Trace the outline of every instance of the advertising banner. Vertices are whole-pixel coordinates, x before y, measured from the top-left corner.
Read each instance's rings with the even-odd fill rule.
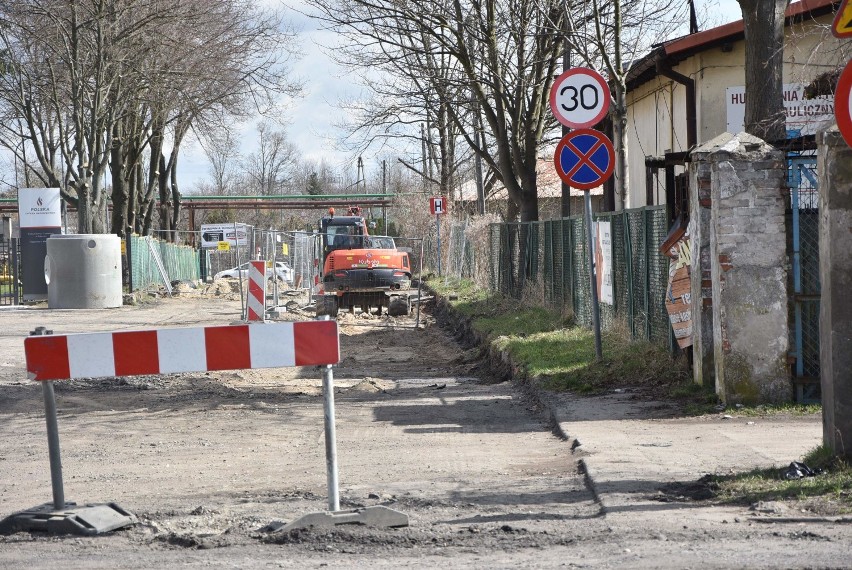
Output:
[[[595,248],[595,260],[597,285],[599,302],[611,305],[614,303],[613,296],[612,263],[612,245],[611,222],[602,222],[595,222],[596,231]]]
[[[47,252],[46,241],[52,235],[61,234],[61,197],[59,188],[21,188],[18,192],[18,200],[22,271],[23,301],[35,301],[47,299],[48,290],[44,274],[44,262]]]
[[[669,277],[665,303],[666,308],[676,341],[681,349],[687,348],[693,344],[693,330],[691,312],[691,280],[690,276],[691,256],[691,238],[688,229],[666,253],[670,260]]]
[[[821,126],[834,121],[834,99],[830,96],[820,96],[812,98],[806,98],[804,94],[804,85],[799,83],[783,84],[783,102],[786,115],[786,128],[788,138],[798,136],[815,134]],[[744,130],[744,121],[746,92],[744,86],[735,86],[726,88],[726,107],[727,117],[726,130],[734,135]]]
[[[219,242],[225,242],[230,246],[248,246],[248,225],[240,223],[222,223],[218,224],[201,224],[201,244],[203,248],[214,248],[223,249]]]

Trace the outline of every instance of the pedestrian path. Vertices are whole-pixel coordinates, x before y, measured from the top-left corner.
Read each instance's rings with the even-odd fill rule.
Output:
[[[674,482],[691,483],[708,474],[739,473],[757,468],[785,467],[822,443],[821,415],[756,417],[738,416],[733,412],[685,418],[670,405],[636,399],[628,392],[596,397],[582,397],[560,394],[545,400],[551,402],[551,412],[562,433],[574,442],[575,450],[585,467],[591,487],[597,495],[605,513],[659,503],[654,497],[663,485]]]

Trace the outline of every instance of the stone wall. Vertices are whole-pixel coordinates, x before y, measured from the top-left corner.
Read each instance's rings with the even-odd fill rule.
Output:
[[[709,246],[695,256],[700,260],[705,249],[709,258],[712,303],[713,358],[716,391],[724,403],[762,403],[791,401],[792,390],[787,363],[788,340],[788,317],[785,200],[786,192],[784,154],[747,133],[733,135],[726,133],[697,148],[691,155],[695,163],[707,162],[710,169],[710,217],[702,212],[700,179],[698,189],[698,210],[691,213],[697,236],[709,238]],[[704,330],[708,325],[702,297],[693,297],[693,315],[702,315],[700,323],[695,323],[695,331]],[[693,288],[706,289],[706,272],[693,274]],[[692,168],[699,175],[704,167],[696,163]],[[706,366],[702,366],[703,377],[707,374]]]

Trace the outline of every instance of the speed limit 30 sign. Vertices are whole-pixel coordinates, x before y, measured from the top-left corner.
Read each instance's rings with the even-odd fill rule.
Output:
[[[550,104],[552,112],[559,122],[568,127],[577,129],[590,127],[601,121],[607,113],[610,103],[610,94],[609,89],[603,77],[597,72],[588,68],[581,67],[571,69],[561,74],[555,81],[550,93]]]

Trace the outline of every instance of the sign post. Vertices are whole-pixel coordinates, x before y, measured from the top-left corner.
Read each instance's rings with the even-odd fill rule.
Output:
[[[430,211],[436,218],[437,244],[437,265],[438,275],[440,278],[442,274],[441,267],[441,248],[440,225],[440,215],[446,212],[446,204],[445,197],[440,196],[430,198]]]
[[[562,181],[568,185],[585,191],[584,223],[586,230],[591,300],[592,325],[594,330],[596,356],[599,361],[602,357],[601,336],[593,235],[592,228],[592,208],[589,190],[602,184],[611,177],[614,168],[615,154],[611,141],[602,133],[588,128],[598,123],[607,113],[610,102],[610,93],[604,78],[594,70],[587,68],[574,68],[564,72],[555,81],[550,94],[551,109],[558,121],[568,127],[575,129],[564,136],[557,146],[554,158],[555,169]]]

